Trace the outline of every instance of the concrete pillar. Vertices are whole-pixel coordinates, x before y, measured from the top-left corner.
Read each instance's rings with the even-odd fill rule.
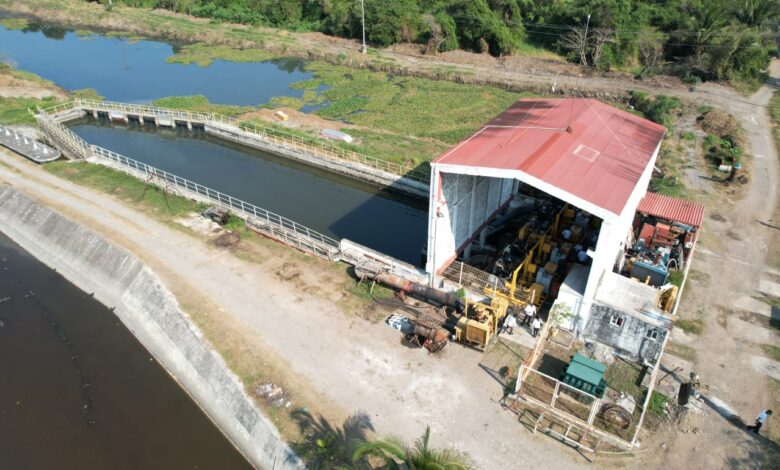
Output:
[[[486,243],[487,232],[487,228],[485,228],[480,232],[479,237],[479,244],[483,249]]]
[[[159,121],[157,117],[156,116],[152,119],[154,119],[154,122],[155,126],[159,127]]]
[[[143,115],[139,115],[139,121],[140,125],[144,125],[144,119]]]
[[[97,110],[93,110],[92,113],[93,118],[97,120],[98,118],[98,114]]]
[[[129,124],[129,118],[127,114],[123,114],[123,119],[125,124]]]
[[[472,247],[473,243],[469,243],[464,250],[464,256],[463,254],[464,261],[469,259],[471,256]]]
[[[187,127],[189,131],[192,131],[192,123],[191,121],[187,121]]]

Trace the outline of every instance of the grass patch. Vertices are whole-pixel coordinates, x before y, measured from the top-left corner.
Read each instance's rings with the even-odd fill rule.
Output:
[[[32,114],[28,113],[28,109],[38,107],[49,107],[57,104],[61,101],[53,97],[47,97],[42,99],[30,98],[0,98],[0,122],[5,124],[14,125],[35,125],[36,121]]]
[[[762,350],[766,356],[776,361],[780,362],[780,347],[773,345],[761,345]]]
[[[149,214],[156,216],[164,215],[166,218],[185,215],[194,211],[198,212],[205,206],[182,197],[166,193],[160,189],[122,172],[96,164],[81,162],[56,161],[44,165],[45,170],[62,178],[75,183],[93,188],[105,193],[110,194]]]
[[[686,319],[680,319],[675,322],[675,325],[687,333],[690,334],[700,335],[702,332],[704,327],[703,322],[700,318],[690,320]]]
[[[654,415],[658,417],[662,417],[665,415],[666,409],[667,404],[670,402],[670,398],[663,394],[653,390],[650,400],[648,404],[648,411]]]
[[[328,119],[337,119],[387,131],[397,134],[433,138],[449,144],[455,143],[471,134],[523,95],[491,87],[418,78],[396,76],[388,73],[359,70],[314,61],[305,68],[313,72],[316,83],[331,86],[320,95],[331,104],[318,110],[315,114]]]
[[[258,48],[244,49],[238,49],[224,45],[195,44],[181,47],[177,49],[175,54],[165,60],[170,63],[189,64],[196,64],[203,67],[208,67],[216,60],[220,60],[236,62],[258,62],[270,60],[276,56],[264,50]]]
[[[654,172],[649,185],[651,191],[669,196],[680,198],[686,198],[687,194],[687,189],[683,182],[682,174],[684,163],[684,159],[679,148],[679,139],[667,138],[662,143],[656,165],[661,172]]]
[[[668,282],[680,288],[685,277],[684,271],[678,270],[669,272]]]
[[[153,101],[152,104],[159,107],[168,108],[181,109],[196,112],[221,114],[228,116],[233,116],[245,113],[253,110],[254,108],[246,106],[213,104],[209,102],[205,96],[201,95],[195,95],[191,96],[178,96],[161,98]]]
[[[605,374],[605,378],[609,386],[617,391],[626,393],[633,396],[638,400],[643,396],[643,388],[640,384],[641,378],[644,372],[642,366],[637,364],[632,363],[616,358],[613,364],[608,367]]]
[[[694,349],[688,346],[673,342],[669,341],[665,349],[665,352],[686,360],[691,362],[695,361],[696,357],[696,353]]]
[[[29,27],[29,20],[25,18],[2,18],[0,21],[0,25],[9,30],[23,30]]]

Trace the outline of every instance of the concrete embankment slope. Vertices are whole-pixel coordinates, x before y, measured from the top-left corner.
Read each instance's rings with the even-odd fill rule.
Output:
[[[180,309],[175,298],[162,284],[157,276],[136,257],[75,222],[69,220],[7,185],[0,185],[0,230],[44,263],[55,269],[85,292],[94,293],[94,297],[110,308],[154,356],[171,373],[255,467],[267,469],[302,469],[303,465],[281,438],[272,423],[263,416],[245,393],[237,377],[230,372],[221,357],[205,343],[200,332]]]

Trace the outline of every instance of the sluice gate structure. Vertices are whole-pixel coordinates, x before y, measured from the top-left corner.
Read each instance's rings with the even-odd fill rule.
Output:
[[[359,157],[345,153],[351,160],[339,160],[333,154],[323,155],[333,149],[322,147],[323,154],[315,154],[315,150],[307,142],[290,140],[257,129],[245,130],[237,120],[216,115],[143,106],[86,100],[77,100],[70,103],[37,111],[34,115],[45,138],[67,158],[73,160],[83,160],[113,168],[131,175],[169,193],[224,209],[244,220],[248,227],[266,236],[304,252],[333,261],[342,261],[355,266],[368,266],[421,282],[427,279],[424,272],[412,265],[346,239],[337,240],[280,215],[250,203],[147,164],[90,143],[78,136],[62,123],[83,117],[87,114],[122,121],[154,122],[158,126],[200,128],[219,137],[285,156],[298,155],[292,159],[309,163],[304,158],[319,161],[313,165],[380,185],[388,185],[397,190],[401,187],[413,188],[421,194],[423,186],[427,195],[428,180],[417,170],[410,170],[402,176],[405,169],[399,165],[368,157],[362,162],[356,161]],[[373,175],[374,181],[358,175]]]

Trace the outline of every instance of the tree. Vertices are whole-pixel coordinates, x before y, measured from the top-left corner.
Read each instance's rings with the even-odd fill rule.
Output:
[[[566,35],[563,36],[563,47],[568,50],[572,51],[579,59],[580,65],[587,65],[587,59],[588,45],[587,36],[585,28],[577,28],[571,27]]]
[[[640,76],[644,74],[646,71],[654,69],[662,64],[663,58],[664,48],[663,44],[664,40],[664,35],[653,28],[644,28],[639,31],[637,38],[638,46],[639,61],[644,66]]]
[[[780,3],[776,0],[736,0],[734,3],[733,12],[737,20],[750,27],[756,27],[769,26],[772,22],[776,22],[780,17]]]
[[[614,30],[603,28],[596,28],[592,30],[592,35],[589,40],[589,41],[592,46],[592,62],[595,68],[601,65],[601,60],[604,50],[604,48],[607,44],[615,42],[615,34]]]
[[[307,467],[315,470],[348,469],[360,469],[369,468],[361,457],[353,460],[353,456],[360,446],[365,444],[367,440],[367,432],[374,430],[369,417],[366,413],[359,411],[346,419],[341,428],[335,427],[322,417],[316,419],[306,410],[295,410],[290,414],[297,423],[303,437],[301,441],[293,444],[294,451],[306,462]]]
[[[432,449],[429,444],[430,436],[430,427],[426,427],[423,436],[415,441],[414,447],[409,447],[396,437],[390,437],[372,442],[368,442],[358,445],[353,455],[353,461],[358,462],[369,456],[383,460],[389,469],[400,469],[399,463],[404,464],[410,470],[473,470],[477,467],[467,453],[451,449]]]

